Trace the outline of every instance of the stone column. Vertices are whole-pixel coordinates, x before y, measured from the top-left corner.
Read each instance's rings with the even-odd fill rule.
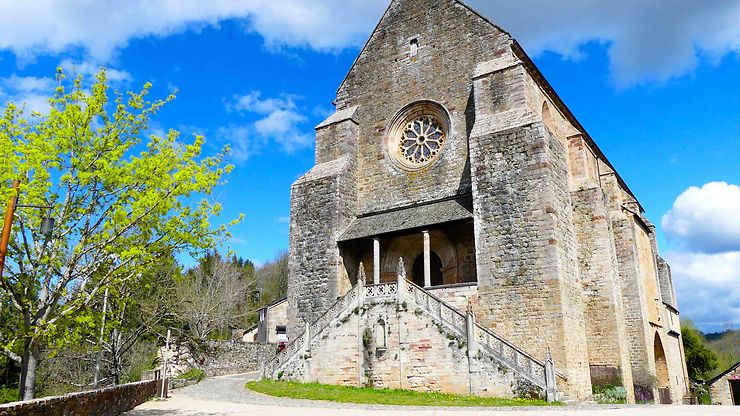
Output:
[[[358,386],[362,387],[365,383],[365,371],[364,367],[365,361],[365,351],[363,343],[363,334],[364,330],[361,317],[362,313],[360,312],[357,315],[357,332],[358,358],[357,362],[358,374]],[[357,304],[360,311],[361,311],[364,306],[365,300],[365,289],[366,277],[363,263],[361,262],[359,266],[357,277]]]
[[[426,288],[431,286],[431,270],[430,243],[430,239],[429,232],[425,230],[423,233],[423,239],[424,261],[424,287]]]
[[[545,371],[546,393],[546,398],[547,402],[553,402],[557,400],[556,376],[555,371],[554,362],[551,353],[548,347],[545,363]]]
[[[379,284],[380,282],[380,242],[379,238],[374,238],[373,241],[374,252],[373,263],[373,284]]]
[[[468,301],[466,319],[466,327],[467,349],[469,376],[469,394],[475,394],[480,391],[480,380],[477,373],[479,372],[477,360],[478,352],[478,345],[476,333],[475,317],[473,312],[472,305],[469,298]]]
[[[307,321],[305,321],[304,341],[303,350],[306,356],[310,355],[310,346],[311,340],[310,327],[310,323]]]
[[[405,301],[406,283],[406,272],[404,263],[402,258],[399,258],[399,262],[397,268],[397,302],[400,306]]]
[[[358,290],[357,297],[358,307],[361,308],[364,306],[365,297],[365,293],[366,277],[362,261],[359,266],[357,277],[357,292]]]

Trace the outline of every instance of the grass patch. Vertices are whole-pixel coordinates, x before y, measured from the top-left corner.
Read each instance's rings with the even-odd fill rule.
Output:
[[[478,407],[511,406],[545,406],[554,404],[543,400],[529,399],[507,399],[437,393],[420,392],[405,390],[349,387],[311,383],[301,383],[285,381],[261,380],[248,382],[245,387],[254,391],[272,396],[302,399],[319,400],[346,403],[421,406],[474,406]]]

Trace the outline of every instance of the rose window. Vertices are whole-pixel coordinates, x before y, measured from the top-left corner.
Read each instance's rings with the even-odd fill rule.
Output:
[[[427,100],[423,100],[408,104],[401,109],[395,116],[388,127],[388,133],[384,141],[387,154],[395,167],[407,172],[425,171],[433,164],[442,158],[447,142],[451,140],[452,131],[449,113],[441,104]]]
[[[445,133],[442,124],[434,117],[429,115],[425,115],[416,118],[407,124],[402,132],[402,136],[399,141],[399,149],[400,154],[406,161],[416,165],[424,164],[435,158],[443,148],[445,140]]]

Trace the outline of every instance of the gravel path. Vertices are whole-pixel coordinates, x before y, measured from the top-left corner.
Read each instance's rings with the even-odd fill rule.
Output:
[[[305,416],[317,416],[350,415],[354,416],[373,415],[400,416],[409,414],[423,416],[467,415],[522,416],[542,415],[559,416],[573,415],[584,416],[618,416],[629,415],[652,416],[687,416],[702,415],[711,416],[740,415],[737,409],[730,406],[641,406],[609,405],[586,405],[562,407],[463,408],[459,407],[419,407],[347,404],[322,401],[303,400],[271,397],[250,391],[244,387],[246,382],[258,378],[258,373],[246,374],[211,378],[204,380],[198,384],[173,391],[170,398],[166,400],[152,400],[127,413],[128,416],[162,416],[167,415],[200,416],[251,415],[260,416],[282,415]]]

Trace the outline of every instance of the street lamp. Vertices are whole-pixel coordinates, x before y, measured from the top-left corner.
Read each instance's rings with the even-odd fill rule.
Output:
[[[13,218],[16,208],[34,208],[47,210],[47,215],[42,220],[40,232],[47,239],[51,238],[54,227],[54,219],[51,217],[52,213],[52,206],[30,205],[26,205],[18,204],[18,191],[21,180],[13,180],[12,187],[15,191],[15,195],[10,198],[7,205],[2,233],[0,236],[0,284],[5,285],[4,279],[2,278],[7,251],[12,225]]]

